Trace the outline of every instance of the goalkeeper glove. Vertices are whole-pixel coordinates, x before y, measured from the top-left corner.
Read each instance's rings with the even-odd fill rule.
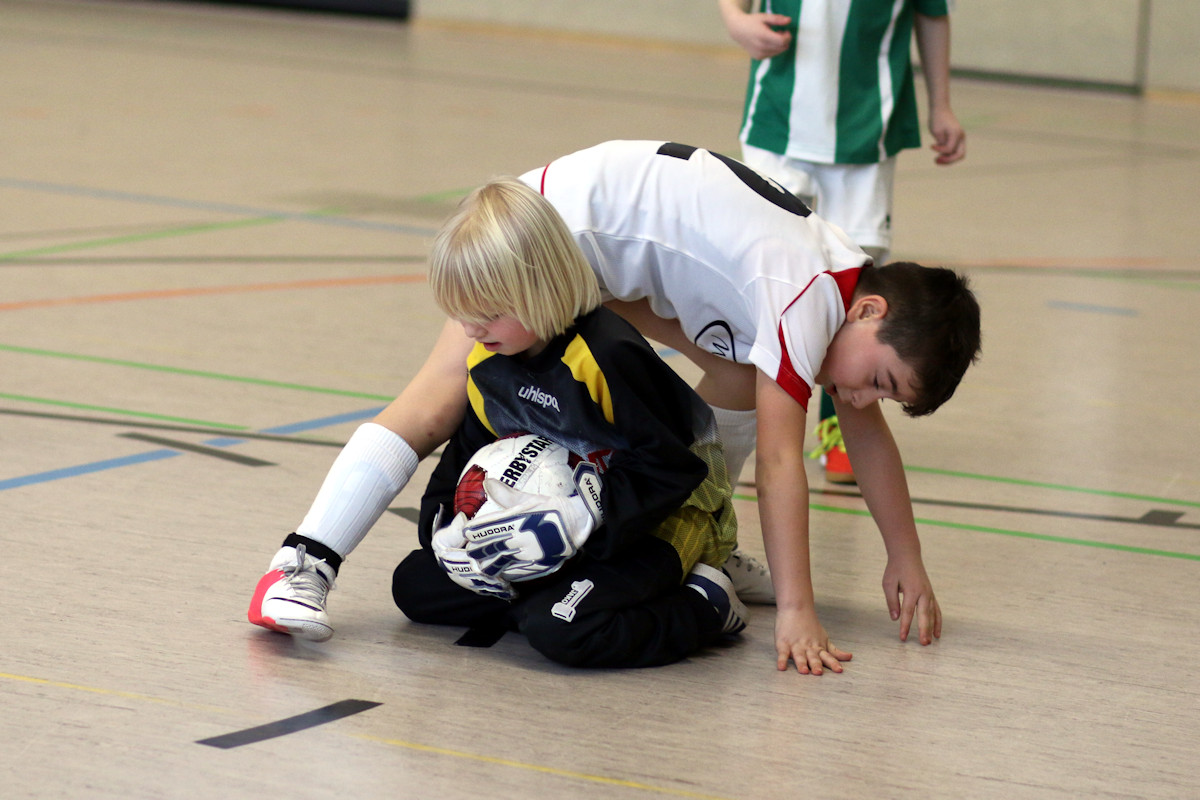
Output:
[[[604,522],[600,500],[601,482],[593,464],[583,463],[575,469],[576,492],[568,496],[548,496],[521,492],[493,479],[484,480],[484,489],[490,499],[505,508],[464,523],[463,531],[466,552],[484,567],[485,571],[511,581],[529,580],[551,574],[577,553],[596,527]]]

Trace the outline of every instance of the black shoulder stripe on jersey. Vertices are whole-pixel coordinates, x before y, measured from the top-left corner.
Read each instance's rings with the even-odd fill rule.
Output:
[[[802,217],[806,217],[812,212],[804,202],[773,181],[761,175],[741,162],[719,153],[708,151],[713,156],[726,165],[743,183],[760,196],[784,210]],[[656,153],[687,161],[699,149],[693,146],[669,142],[661,146]]]

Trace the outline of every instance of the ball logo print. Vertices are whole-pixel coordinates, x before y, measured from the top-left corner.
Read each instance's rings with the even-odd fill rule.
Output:
[[[454,498],[454,513],[464,513],[469,520],[482,513],[500,509],[488,499],[483,487],[484,479],[495,479],[515,489],[532,494],[551,496],[567,496],[577,491],[573,475],[574,467],[583,460],[576,454],[543,436],[526,433],[518,433],[500,439],[480,449],[470,460],[460,475]]]

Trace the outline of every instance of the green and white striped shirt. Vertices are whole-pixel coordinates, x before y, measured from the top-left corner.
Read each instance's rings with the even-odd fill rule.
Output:
[[[797,159],[816,163],[863,164],[882,161],[907,148],[920,147],[920,130],[910,52],[915,12],[934,17],[949,14],[949,0],[763,0],[762,11],[790,16],[793,41],[788,50],[770,59],[752,62],[740,139],[746,144]]]

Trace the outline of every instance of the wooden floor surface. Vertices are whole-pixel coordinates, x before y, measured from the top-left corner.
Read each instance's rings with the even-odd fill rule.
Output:
[[[735,52],[632,42],[190,4],[0,0],[0,727],[0,797],[6,798],[1189,798],[1200,797],[1200,222],[1200,100],[1182,96],[1130,97],[957,81],[953,103],[969,134],[967,161],[943,170],[923,151],[903,154],[897,178],[895,257],[960,267],[972,277],[984,310],[984,357],[943,411],[913,422],[888,409],[904,454],[928,567],[946,618],[943,639],[930,647],[900,642],[880,588],[885,552],[861,499],[812,473],[814,576],[822,620],[838,645],[855,653],[844,674],[813,678],[774,670],[773,608],[759,606],[740,641],[664,669],[578,672],[549,664],[514,634],[487,650],[454,646],[462,631],[410,625],[389,599],[390,570],[416,542],[412,518],[428,463],[344,567],[329,608],[338,634],[322,646],[290,640],[246,623],[249,595],[283,536],[299,522],[341,443],[410,379],[441,324],[424,281],[424,255],[437,224],[470,187],[610,138],[672,139],[734,154],[746,65]],[[761,553],[752,482],[737,491],[744,546]]]

